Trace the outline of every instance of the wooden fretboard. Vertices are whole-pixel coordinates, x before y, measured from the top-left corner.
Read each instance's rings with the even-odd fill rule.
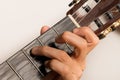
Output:
[[[39,60],[35,58],[31,57],[30,52],[31,49],[36,46],[42,46],[47,45],[53,47],[58,48],[65,51],[69,54],[72,53],[73,49],[73,47],[72,47],[67,44],[56,44],[55,42],[55,38],[59,35],[63,33],[65,31],[72,31],[75,27],[76,29],[76,27],[69,17],[67,16],[64,18],[59,22],[55,25],[49,30],[42,35],[33,40],[33,41],[19,51],[14,55],[0,65],[0,80],[42,80],[43,77],[46,73],[44,69],[43,70],[41,66],[43,66],[42,63],[41,58],[39,58]],[[94,23],[97,27],[98,28],[102,26],[103,24],[103,22],[99,18],[95,20],[91,25]],[[90,11],[91,8],[87,5],[84,7],[83,8],[86,13]],[[108,12],[104,15],[106,16],[107,14],[107,18],[111,19],[114,17],[110,15],[112,14]],[[96,26],[94,29],[92,27],[93,31],[95,29],[96,31]],[[96,1],[98,0],[94,0]]]
[[[7,60],[3,63],[0,66],[0,80],[42,80],[43,75],[44,77],[44,72],[41,72],[41,68],[40,70],[42,64],[40,60],[37,60],[31,57],[30,55],[30,51],[33,47],[37,46],[41,46],[46,45],[53,47],[56,47],[67,52],[67,53],[71,53],[72,52],[72,48],[66,44],[62,44],[62,45],[54,43],[55,42],[55,38],[59,35],[65,31],[72,31],[75,27],[75,26],[72,22],[68,17],[66,17],[63,19],[55,25],[49,30],[45,33],[34,40],[25,47],[19,51],[14,55]]]

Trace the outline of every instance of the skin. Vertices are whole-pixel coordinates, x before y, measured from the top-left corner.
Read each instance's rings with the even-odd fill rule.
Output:
[[[72,55],[70,56],[64,51],[50,47],[46,46],[38,46],[33,48],[32,51],[33,55],[41,56],[45,56],[51,59],[51,60],[45,62],[45,65],[51,69],[52,69],[52,73],[51,71],[44,80],[80,80],[80,79],[85,68],[85,63],[86,63],[85,61],[88,54],[94,47],[98,44],[99,40],[98,38],[90,28],[86,27],[80,27],[82,28],[77,28],[72,31],[74,32],[65,31],[67,32],[65,32],[57,38],[56,37],[56,42],[61,44],[63,43],[67,43],[72,46],[74,47],[74,51]],[[42,27],[42,28],[40,33],[42,34],[50,28],[46,26]],[[51,76],[52,74],[52,78]],[[51,78],[48,78],[49,77]]]

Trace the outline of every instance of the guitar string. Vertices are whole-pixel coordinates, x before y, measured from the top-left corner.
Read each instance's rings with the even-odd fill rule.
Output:
[[[80,15],[82,14],[78,14],[74,19],[77,21],[78,18],[78,24],[80,25],[80,23],[83,19],[84,21],[84,19],[89,13],[92,9],[86,14],[81,16]],[[72,18],[73,17],[78,13],[79,9],[77,11],[72,14]],[[71,21],[67,26],[69,26],[73,23]],[[80,17],[82,19],[79,20]],[[84,10],[83,7],[82,10]],[[88,6],[89,6],[89,5],[88,4]],[[106,10],[106,12],[107,12],[107,11]],[[103,14],[102,13],[102,15],[103,15]],[[65,21],[66,21],[66,20],[65,19]]]
[[[75,20],[79,19],[80,15],[80,14],[76,16],[75,19]],[[69,26],[73,23],[71,21],[67,26]],[[77,14],[77,10],[74,14],[71,15],[73,16]],[[84,16],[79,22],[85,18]],[[83,10],[84,10],[84,9],[83,8]]]
[[[77,18],[78,20],[81,16],[80,15],[82,14],[77,15],[74,19],[77,21]],[[83,16],[85,16],[81,18],[78,22],[83,20],[88,13],[85,15],[81,15]],[[72,21],[66,25],[66,27],[70,26],[73,22]],[[76,15],[78,13],[74,12],[76,13],[72,14],[72,16]],[[68,20],[66,19],[64,22],[66,22]],[[84,9],[83,8],[83,10],[84,10]]]
[[[71,26],[69,25],[73,22],[71,22],[66,26]],[[22,77],[21,76],[17,76],[21,79]],[[18,73],[16,72],[16,74],[20,74]],[[11,66],[10,65],[10,67],[11,67]],[[22,79],[22,80],[23,80],[24,79]]]
[[[84,16],[80,21],[78,21],[79,25],[82,20],[84,20],[84,18],[87,16]],[[99,16],[104,15],[105,13],[102,14]],[[119,3],[118,4],[116,4],[116,7],[117,7],[117,5],[119,5]],[[113,7],[109,9],[112,9]],[[111,15],[114,16],[114,15]],[[93,10],[91,9],[91,10]],[[88,15],[88,13],[87,14]],[[115,7],[115,6],[114,6]],[[108,10],[109,11],[109,10]],[[90,12],[90,11],[89,12]],[[106,11],[107,12],[107,11]],[[109,17],[109,16],[108,17]]]
[[[76,18],[75,16],[75,20],[77,20],[78,19],[80,14],[78,15],[77,16]],[[71,15],[73,16],[77,14],[77,10],[74,14]],[[71,26],[69,25],[73,23],[71,22],[66,26]],[[85,18],[83,17],[80,21]],[[83,8],[83,10],[84,10],[84,9]]]
[[[86,9],[83,9],[83,7],[88,5],[89,6],[87,3],[90,1],[86,1],[79,9],[72,14],[72,16],[76,16],[75,15],[80,12],[77,11],[79,11],[81,7],[83,11],[84,10]],[[81,17],[83,17],[79,20],[81,21],[78,21],[78,23],[82,21],[82,19],[84,19],[86,15],[88,15],[88,13],[86,11],[87,14],[81,16],[80,15],[82,14],[78,14],[77,17],[75,17],[76,22],[78,18],[79,19]],[[94,6],[95,7],[98,3]],[[94,1],[96,0],[92,0]]]
[[[92,9],[85,15],[80,16],[80,14],[76,15],[78,16],[74,18],[77,22],[77,18],[78,19],[78,23],[79,25],[81,21],[84,20],[84,19]],[[77,13],[80,13],[78,12],[79,10],[79,9],[72,14],[73,18]],[[84,4],[89,6],[90,5],[86,4],[88,1],[83,4],[84,6]],[[101,1],[97,2],[95,3],[97,3],[94,7]],[[82,19],[79,20],[80,17]],[[79,8],[84,7],[82,6]],[[83,8],[81,9],[85,10]],[[106,12],[107,12],[107,11],[106,10]],[[103,15],[103,14],[102,13],[102,15]],[[70,24],[71,24],[71,23],[70,22]],[[68,23],[68,25],[69,25],[69,24]],[[98,27],[98,26],[97,25],[97,27]]]
[[[82,14],[78,14],[74,19],[77,21],[78,18],[78,25],[80,21],[81,22],[83,20],[85,19],[83,18],[87,17],[85,16],[89,14],[86,12],[88,14],[82,15],[81,17],[80,15]],[[80,12],[78,12],[79,10],[79,9],[73,13],[72,16],[73,17],[74,16],[78,13]],[[66,24],[67,28],[69,26],[74,22],[70,22],[67,26]],[[84,6],[79,7],[83,9],[81,10],[85,10],[82,8]],[[83,5],[87,3],[85,1],[85,3]],[[80,17],[82,18],[79,20]],[[64,23],[66,21],[65,19]]]

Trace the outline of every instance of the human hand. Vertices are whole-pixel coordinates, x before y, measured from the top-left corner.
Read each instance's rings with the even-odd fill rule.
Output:
[[[72,55],[70,56],[65,52],[61,50],[53,48],[46,46],[41,47],[41,46],[36,47],[32,49],[32,53],[35,55],[41,56],[45,56],[49,58],[51,58],[51,60],[45,62],[46,66],[53,70],[54,71],[60,75],[56,77],[58,78],[54,80],[79,80],[85,68],[85,60],[88,53],[96,46],[99,41],[98,37],[96,36],[92,30],[87,27],[80,27],[82,28],[77,28],[72,31],[74,32],[69,32],[67,31],[65,32],[56,39],[56,42],[59,43],[67,43],[72,46],[74,47],[74,51]],[[41,33],[43,33],[50,28],[46,27],[43,27],[41,30]],[[45,80],[53,80],[52,78],[50,79],[46,78]]]

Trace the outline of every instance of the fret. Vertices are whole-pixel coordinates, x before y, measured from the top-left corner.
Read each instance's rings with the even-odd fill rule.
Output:
[[[16,70],[21,77],[26,80],[40,80],[41,76],[36,69],[31,63],[28,59],[24,54],[22,51],[19,51],[18,53],[13,56],[9,59],[8,60],[7,62],[15,69],[13,70]]]
[[[74,49],[75,48],[71,46],[66,43],[64,44],[59,44],[55,42],[55,38],[57,37],[66,31],[71,31],[75,28],[77,27],[75,25],[68,16],[67,16],[59,22],[46,32],[40,36],[30,43],[20,51],[18,52],[10,58],[7,61],[0,65],[0,80],[41,80],[47,73],[51,71],[52,70],[48,70],[50,69],[45,68],[44,63],[48,58],[41,56],[35,57],[37,56],[33,57],[30,54],[31,49],[36,46],[48,46],[62,50],[63,50],[69,54],[71,54]],[[113,1],[113,5],[117,4],[118,2],[118,0],[111,0],[109,4],[107,4],[107,0],[81,0],[81,1],[72,8],[68,13],[68,14],[71,13],[74,18],[77,22],[83,26],[89,23],[90,22],[90,25],[92,30],[94,31],[99,30],[98,32],[102,31],[105,29],[103,25],[108,23],[109,24],[115,21],[114,18],[118,19],[117,18],[116,16],[120,15],[120,4],[119,4],[112,10],[108,10],[113,7],[112,4]],[[107,22],[111,20],[114,20],[109,23]],[[101,4],[97,4],[100,2],[98,1],[103,1],[99,3]],[[100,27],[103,26],[102,28]],[[117,7],[117,11],[116,9]],[[106,11],[107,9],[107,13]],[[90,19],[90,21],[88,20]],[[86,4],[83,4],[84,3]],[[105,5],[107,6],[104,6]],[[76,9],[73,9],[74,8]],[[103,14],[104,13],[106,14]],[[80,21],[82,22],[79,22]]]
[[[6,62],[5,62],[1,64],[0,67],[0,80],[21,80],[15,73],[9,66]]]
[[[37,58],[39,57],[32,57],[30,53],[30,51],[33,47],[38,46],[42,46],[42,43],[41,43],[36,39],[33,41],[23,49],[23,51],[26,56],[31,62],[35,67],[41,75],[42,76],[44,76],[43,72],[40,70],[40,68],[42,65],[43,64],[40,59]]]
[[[65,18],[60,21],[60,22],[53,26],[54,29],[59,35],[66,31],[71,31],[75,28],[77,27],[74,25],[74,22],[73,24],[70,18],[66,16]]]
[[[39,60],[38,62],[35,58],[31,57],[30,52],[31,49],[36,46],[41,46],[41,44],[47,45],[52,46],[48,44],[52,42],[55,42],[55,39],[58,35],[54,29],[52,29],[48,31],[44,34],[38,38],[38,41],[37,39],[33,41],[25,47],[23,48],[23,52],[21,52],[21,51],[16,54],[13,56],[7,61],[14,70],[15,68],[16,73],[17,71],[18,73],[22,78],[26,80],[31,78],[26,77],[24,76],[28,74],[27,73],[30,69],[31,73],[32,73],[34,72],[37,76],[34,77],[37,79],[39,78],[40,79],[40,77],[38,77],[38,74],[39,74],[38,71],[42,65]],[[71,51],[66,44],[61,45],[56,43],[55,44],[56,48],[58,48],[64,50],[69,53],[71,53]],[[33,76],[34,74],[29,74],[29,76]],[[35,63],[34,67],[31,63],[31,61],[34,65]],[[37,67],[39,69],[35,69],[36,65]],[[42,74],[40,71],[41,75],[39,75],[39,76],[43,75]],[[40,44],[40,42],[41,42],[43,43]]]
[[[24,80],[22,77],[13,67],[7,60],[6,62],[9,66],[16,74],[18,77],[19,75],[20,80]]]
[[[42,42],[44,46],[45,45],[50,45],[50,44],[55,42],[55,38],[57,37],[57,34],[52,28],[49,30],[39,37],[38,36],[38,40]]]
[[[67,44],[61,44],[55,43],[55,38],[59,36],[57,35],[59,35],[66,31],[72,31],[75,27],[75,26],[72,22],[68,17],[65,17],[65,18],[52,27],[52,28],[39,37],[38,38],[39,41],[44,45],[45,45],[56,48],[62,50],[63,50],[69,54],[71,54],[74,48]],[[49,70],[48,69],[48,73],[46,67],[45,69],[41,69],[42,72],[45,76],[47,72],[48,74]],[[43,67],[42,65],[41,68]],[[46,69],[46,73],[45,71]]]
[[[71,22],[70,18],[66,17],[64,19],[60,21],[61,22],[57,24],[52,27],[58,34],[59,35],[66,31],[72,31],[75,27],[76,29],[76,27],[72,21]],[[74,49],[75,48],[71,46],[67,44],[66,44],[70,50],[72,50],[68,53],[73,53],[71,51],[73,51]]]
[[[59,36],[58,35],[51,27],[51,29],[39,37],[38,40],[39,40],[45,45],[59,49],[66,51],[67,53],[71,53],[71,51],[65,44],[61,44],[55,43],[55,38]]]
[[[35,64],[39,69],[39,65],[40,67],[41,65],[40,61],[36,60],[35,61],[35,57],[34,59],[30,54],[30,51],[33,47],[38,46],[42,46],[38,40],[37,39],[35,40],[30,43],[29,42],[29,46],[28,44],[27,46],[23,48],[24,53],[34,62],[32,63],[36,63]]]

